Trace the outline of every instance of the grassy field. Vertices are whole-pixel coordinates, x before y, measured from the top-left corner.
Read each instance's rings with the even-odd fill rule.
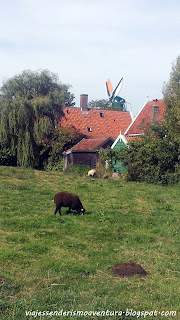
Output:
[[[178,308],[179,304],[178,285],[179,274],[178,265],[178,215],[180,211],[180,186],[168,187],[157,186],[140,183],[124,183],[119,180],[111,180],[93,179],[85,177],[7,167],[0,167],[0,244],[1,248],[0,263],[0,282],[1,292],[0,319],[6,320],[35,319],[51,319],[55,320],[64,319],[135,319],[125,311],[132,309],[134,313],[140,311],[158,311],[158,316],[146,316],[146,319],[178,319]],[[62,208],[62,216],[53,215],[55,208],[53,198],[56,193],[63,190],[78,194],[86,210],[85,216],[72,214],[66,215],[66,208]],[[134,262],[140,264],[149,274],[145,277],[139,277],[119,278],[112,275],[111,270],[115,264],[120,262]],[[112,311],[108,316],[78,316],[44,315],[36,312],[50,311],[63,311]],[[161,311],[165,312],[176,311],[176,317],[159,315]],[[113,315],[113,311],[120,311],[118,316]],[[121,311],[125,312],[123,316],[119,315]],[[29,311],[31,315],[25,315]]]

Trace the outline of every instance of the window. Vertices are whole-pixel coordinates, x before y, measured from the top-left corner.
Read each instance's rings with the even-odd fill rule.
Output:
[[[100,113],[100,117],[104,117],[104,115],[101,111]]]
[[[88,132],[92,132],[92,128],[91,127],[87,127],[88,131]]]

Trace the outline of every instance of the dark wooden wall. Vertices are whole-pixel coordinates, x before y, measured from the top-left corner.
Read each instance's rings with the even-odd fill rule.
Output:
[[[65,170],[67,166],[68,165],[72,164],[76,165],[80,164],[87,165],[92,168],[96,168],[98,157],[98,152],[73,152],[69,154],[63,156],[63,161],[64,163],[63,170]]]

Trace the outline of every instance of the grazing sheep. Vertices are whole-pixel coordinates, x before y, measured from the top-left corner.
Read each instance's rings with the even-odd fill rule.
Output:
[[[96,173],[96,170],[95,169],[91,169],[88,173],[88,177],[92,177],[90,176],[94,177]]]
[[[57,211],[59,211],[60,216],[61,214],[61,207],[69,207],[69,211],[68,212],[69,214],[70,210],[74,210],[78,212],[79,214],[81,211],[82,215],[83,215],[85,211],[81,202],[78,196],[67,192],[59,192],[61,193],[57,193],[54,198],[54,201],[56,205],[56,208],[54,213],[56,216]]]

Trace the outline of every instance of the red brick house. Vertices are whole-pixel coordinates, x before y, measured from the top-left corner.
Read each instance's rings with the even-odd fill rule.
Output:
[[[71,128],[76,129],[77,133],[88,139],[97,138],[106,138],[110,137],[116,139],[120,132],[124,133],[132,121],[131,115],[129,111],[117,111],[94,109],[88,109],[87,104],[87,95],[81,95],[80,104],[80,108],[74,107],[67,107],[63,108],[64,116],[61,121],[60,125],[63,127],[67,127]]]
[[[133,120],[130,111],[117,111],[94,109],[88,109],[87,104],[88,95],[81,95],[80,100],[80,108],[70,107],[63,108],[64,116],[61,121],[60,125],[63,127],[67,127],[75,129],[77,133],[83,136],[87,140],[83,140],[78,144],[64,154],[64,168],[70,163],[78,164],[82,163],[87,164],[93,168],[96,166],[97,160],[97,152],[95,157],[91,155],[99,148],[99,145],[94,145],[96,139],[104,139],[100,141],[106,145],[106,139],[109,139],[109,145],[113,148],[123,144],[127,144],[130,140],[134,139],[143,134],[151,123],[163,123],[165,107],[163,100],[159,100],[147,101]]]
[[[147,101],[140,110],[139,112],[127,129],[124,133],[125,139],[126,137],[127,142],[131,140],[136,138],[136,137],[141,135],[145,132],[149,125],[155,123],[159,124],[163,124],[164,120],[165,105],[164,104],[163,100],[158,100],[156,99],[152,101]]]
[[[98,154],[97,150],[101,148],[106,148],[112,145],[114,141],[118,136],[120,131],[124,133],[132,121],[132,117],[130,111],[114,111],[110,110],[90,109],[87,106],[88,95],[80,95],[80,108],[74,107],[67,107],[63,108],[64,116],[61,120],[60,126],[64,128],[67,127],[75,129],[78,134],[85,138],[82,140],[72,148],[66,151],[63,156],[64,164],[64,170],[68,164],[84,164],[88,165],[92,168],[95,168],[97,163],[98,158]]]

